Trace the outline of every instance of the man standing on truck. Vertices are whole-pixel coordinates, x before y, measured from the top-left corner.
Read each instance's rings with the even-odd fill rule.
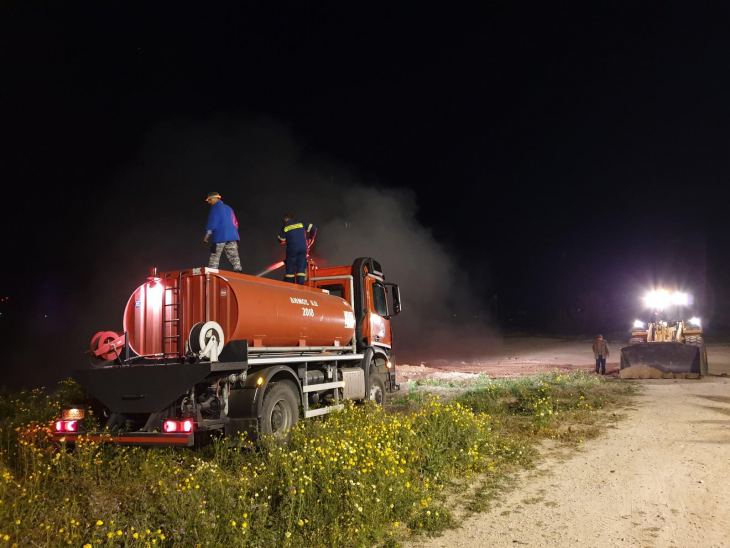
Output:
[[[206,233],[203,239],[204,243],[211,244],[208,268],[218,268],[221,256],[224,251],[235,272],[243,272],[239,256],[238,247],[239,236],[238,229],[238,222],[235,214],[231,207],[223,203],[221,196],[218,192],[209,192],[205,201],[211,206],[206,227]]]
[[[609,354],[607,343],[601,334],[600,334],[595,337],[592,348],[596,362],[595,371],[596,373],[605,375],[606,364],[606,360]]]
[[[286,245],[286,254],[285,263],[286,269],[284,279],[286,281],[301,284],[305,284],[307,273],[307,265],[308,249],[312,244],[316,236],[317,230],[316,226],[310,223],[297,222],[292,214],[288,213],[283,216],[283,227],[278,235],[278,239],[281,245]]]

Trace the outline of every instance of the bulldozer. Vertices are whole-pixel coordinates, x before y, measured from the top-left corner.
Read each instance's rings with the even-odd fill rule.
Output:
[[[644,296],[644,301],[652,311],[650,321],[635,320],[628,346],[621,348],[619,377],[624,378],[699,378],[707,374],[708,364],[701,319],[695,316],[684,320],[683,315],[693,300],[688,294],[681,292],[671,292],[664,290],[655,290]]]

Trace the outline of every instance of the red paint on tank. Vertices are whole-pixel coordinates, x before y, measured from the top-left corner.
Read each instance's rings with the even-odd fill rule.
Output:
[[[189,331],[196,322],[215,321],[222,326],[226,342],[233,340],[247,340],[250,347],[261,346],[346,346],[351,344],[354,332],[354,316],[351,306],[343,299],[328,294],[320,289],[230,272],[218,272],[207,269],[194,269],[160,274],[158,279],[147,282],[136,289],[126,305],[123,322],[132,350],[139,355],[184,355]]]

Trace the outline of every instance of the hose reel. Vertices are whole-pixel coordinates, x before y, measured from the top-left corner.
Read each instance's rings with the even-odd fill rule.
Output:
[[[225,343],[223,329],[216,321],[209,321],[207,322],[199,322],[193,325],[188,336],[188,343],[191,351],[200,359],[208,358],[212,362],[217,362],[219,354],[222,350]]]

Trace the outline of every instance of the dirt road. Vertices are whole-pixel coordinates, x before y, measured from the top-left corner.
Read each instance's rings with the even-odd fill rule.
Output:
[[[644,389],[627,416],[599,438],[586,442],[581,450],[562,457],[549,454],[537,469],[525,473],[519,478],[517,487],[508,493],[488,512],[468,518],[460,528],[434,539],[413,545],[418,547],[489,546],[574,546],[709,547],[730,546],[730,377],[707,377],[701,380],[663,380],[641,381]]]

